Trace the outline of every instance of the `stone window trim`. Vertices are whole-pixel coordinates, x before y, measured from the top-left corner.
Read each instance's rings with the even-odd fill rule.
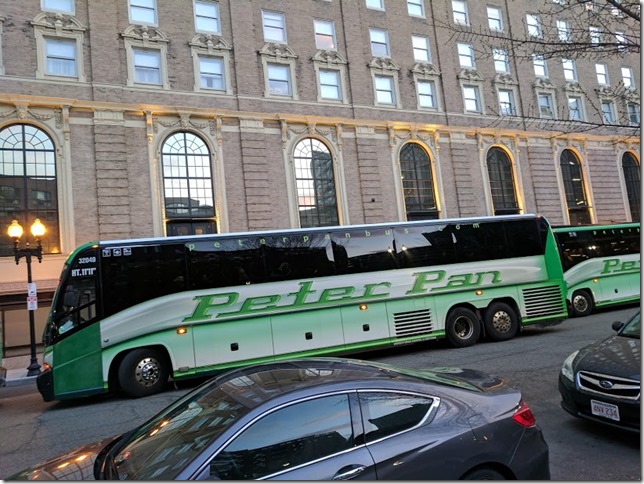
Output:
[[[373,90],[373,98],[374,106],[377,106],[385,108],[399,109],[402,107],[399,88],[398,75],[400,68],[391,58],[385,57],[375,57],[368,65],[371,73]],[[378,103],[376,87],[376,76],[380,76],[391,77],[393,80],[393,84],[395,100],[394,104],[389,105]]]
[[[478,88],[479,104],[480,104],[478,112],[467,110],[465,106],[465,100],[463,97],[463,113],[466,114],[484,115],[486,114],[484,98],[484,89],[483,85],[485,80],[481,74],[474,69],[461,69],[457,76],[460,86],[461,96],[463,96],[465,86],[466,87],[474,87]]]
[[[533,86],[537,103],[536,108],[537,112],[535,117],[546,119],[557,119],[557,95],[556,97],[557,86],[550,80],[546,78],[539,78],[534,81]],[[541,115],[540,106],[538,102],[540,95],[548,95],[552,102],[552,117],[545,117]]]
[[[169,41],[166,35],[157,28],[144,25],[135,25],[127,28],[121,35],[124,40],[127,64],[127,87],[139,87],[147,89],[157,89],[170,90],[170,85],[168,77],[167,58],[167,49]],[[134,49],[136,48],[159,51],[160,55],[161,85],[145,84],[135,82]]]
[[[33,26],[36,43],[37,62],[36,79],[54,79],[71,81],[86,82],[86,77],[84,71],[84,56],[83,52],[84,40],[84,35],[87,29],[76,19],[72,16],[59,13],[53,13],[43,12],[35,17],[31,24]],[[76,47],[75,57],[77,75],[73,77],[50,75],[46,73],[47,52],[46,47],[46,39],[73,40]],[[2,24],[0,21],[0,29]]]
[[[585,98],[583,94],[583,91],[579,92],[579,91],[575,92],[567,91],[566,95],[568,107],[568,120],[572,121],[585,122],[587,119],[585,105]],[[578,106],[580,119],[573,118],[572,114],[570,110],[570,103],[571,99],[578,101]]]
[[[518,86],[519,85],[518,81],[514,76],[507,74],[497,73],[493,81],[496,96],[499,100],[499,91],[511,91],[514,103],[512,107],[514,112],[513,116],[521,116],[519,99]]]
[[[411,68],[411,73],[414,80],[414,85],[418,86],[419,81],[427,81],[432,82],[435,89],[435,98],[436,106],[432,108],[420,106],[420,101],[417,88],[417,109],[422,111],[443,112],[443,107],[441,101],[442,97],[440,91],[441,87],[440,80],[441,73],[432,63],[422,63],[418,62]]]
[[[339,52],[332,50],[318,50],[315,55],[311,58],[315,72],[317,88],[317,101],[320,102],[340,104],[348,104],[346,84],[347,73],[347,61]],[[341,99],[337,100],[322,98],[319,80],[320,78],[320,70],[331,70],[338,71],[340,80]]]
[[[264,97],[272,99],[290,99],[299,100],[297,85],[296,70],[296,64],[298,56],[293,50],[285,44],[277,43],[267,43],[257,52],[261,59],[264,76]],[[268,68],[268,64],[281,64],[289,67],[291,90],[291,96],[279,96],[270,93],[269,83]]]
[[[197,34],[188,44],[191,48],[191,53],[193,60],[193,66],[195,75],[194,92],[206,92],[216,94],[222,94],[231,95],[233,94],[230,71],[231,55],[232,48],[222,37],[206,34]],[[202,88],[200,80],[200,57],[206,57],[217,58],[223,60],[224,70],[224,77],[225,87],[224,91],[220,91]]]

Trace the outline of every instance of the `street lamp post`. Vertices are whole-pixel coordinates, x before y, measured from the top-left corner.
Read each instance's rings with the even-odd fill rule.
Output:
[[[19,264],[20,259],[24,257],[27,265],[28,284],[27,288],[28,292],[28,307],[29,319],[31,360],[28,369],[27,376],[34,376],[40,374],[41,368],[37,361],[36,352],[35,327],[34,314],[36,307],[36,290],[32,280],[32,273],[31,266],[32,256],[36,256],[40,264],[42,261],[42,246],[41,239],[45,232],[45,226],[41,223],[40,219],[36,219],[31,227],[31,232],[37,244],[35,248],[30,247],[27,241],[24,248],[20,248],[20,239],[23,233],[23,227],[14,219],[8,230],[8,234],[14,241],[14,252],[16,264]],[[30,301],[31,296],[34,300]]]

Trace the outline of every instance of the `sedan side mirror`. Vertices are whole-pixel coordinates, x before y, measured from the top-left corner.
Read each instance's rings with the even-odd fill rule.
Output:
[[[612,324],[612,329],[617,332],[624,326],[624,323],[620,321],[614,321]]]

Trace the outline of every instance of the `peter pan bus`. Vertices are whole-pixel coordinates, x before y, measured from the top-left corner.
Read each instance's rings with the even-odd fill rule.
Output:
[[[481,335],[497,341],[511,339],[525,325],[560,322],[567,316],[563,275],[552,230],[544,217],[520,215],[276,231],[112,241],[86,244],[77,248],[66,261],[44,332],[44,370],[36,382],[45,402],[117,390],[138,398],[162,390],[170,376],[175,380],[216,373],[225,368],[296,356],[344,354],[446,337],[456,348],[474,345]]]
[[[567,289],[567,299],[572,316],[582,316],[590,314],[593,309],[640,301],[640,223],[624,223],[620,224],[556,227],[554,231],[560,252]]]

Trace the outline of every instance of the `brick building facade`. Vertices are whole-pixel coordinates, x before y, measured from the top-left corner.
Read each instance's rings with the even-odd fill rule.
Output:
[[[333,223],[345,224],[518,213],[541,213],[553,224],[622,222],[639,218],[639,133],[620,125],[639,126],[640,52],[628,52],[599,60],[580,58],[572,63],[516,57],[475,36],[459,41],[445,25],[464,23],[474,31],[534,28],[535,19],[546,27],[558,17],[538,16],[536,3],[550,6],[551,1],[343,0],[0,0],[0,150],[0,223],[7,226],[14,217],[26,225],[38,216],[48,225],[43,263],[34,267],[39,293],[38,323],[40,327],[66,255],[78,244],[93,240],[134,238],[185,233],[251,231]],[[0,241],[0,342],[6,350],[28,344],[24,298],[25,269],[12,258],[12,242],[3,229]],[[17,178],[36,180],[37,187],[13,190]],[[578,129],[585,123],[594,129]]]

